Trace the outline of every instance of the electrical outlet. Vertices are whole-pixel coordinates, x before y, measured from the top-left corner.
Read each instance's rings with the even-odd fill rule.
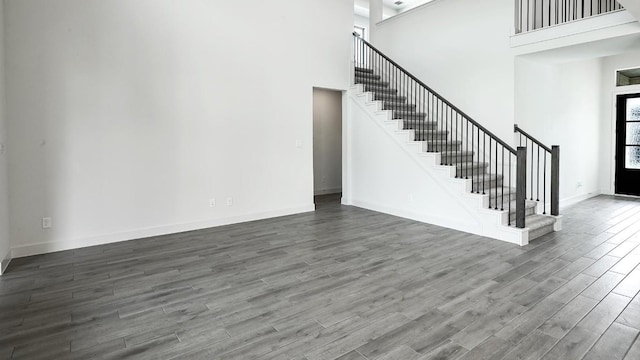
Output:
[[[213,208],[214,207],[216,207],[216,200],[215,198],[211,198],[209,201],[209,206]]]
[[[301,148],[302,146],[302,140],[296,140],[295,143],[296,148]]]
[[[0,143],[0,155],[3,155],[6,151],[6,145],[4,143]]]
[[[42,218],[42,228],[44,229],[48,229],[52,227],[52,219],[49,217],[44,217],[46,218]]]
[[[227,205],[228,206],[232,206],[233,204],[233,199],[232,197],[228,197],[226,201]]]

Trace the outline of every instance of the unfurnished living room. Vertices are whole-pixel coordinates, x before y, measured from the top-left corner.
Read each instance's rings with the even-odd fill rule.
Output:
[[[0,359],[298,359],[302,360],[553,359],[640,360],[640,4],[635,0],[240,0],[1,0],[0,9]]]

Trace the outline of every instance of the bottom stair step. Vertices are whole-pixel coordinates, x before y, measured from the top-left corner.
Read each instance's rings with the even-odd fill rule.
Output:
[[[556,220],[554,217],[546,215],[534,214],[525,217],[525,227],[529,228],[529,241],[530,241],[545,235],[554,231],[554,227]]]

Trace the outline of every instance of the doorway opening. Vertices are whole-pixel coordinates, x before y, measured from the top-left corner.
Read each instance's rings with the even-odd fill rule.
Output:
[[[640,93],[634,94],[617,95],[616,126],[616,160],[615,183],[615,193],[618,194],[640,196]]]
[[[340,203],[342,190],[342,92],[338,91],[319,88],[313,88],[313,160],[314,182],[314,201],[317,206]]]

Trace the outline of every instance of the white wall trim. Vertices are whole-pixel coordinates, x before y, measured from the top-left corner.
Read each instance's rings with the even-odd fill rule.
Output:
[[[335,187],[337,188],[333,188],[321,189],[315,190],[314,194],[315,196],[340,193],[342,192],[342,187]]]
[[[599,191],[594,191],[596,192],[592,192],[584,194],[580,194],[572,196],[562,199],[560,199],[559,204],[560,208],[563,209],[593,197],[595,197],[601,194]]]
[[[208,220],[197,222],[171,225],[149,228],[140,229],[124,232],[103,235],[90,238],[76,239],[65,242],[46,242],[13,247],[11,253],[14,258],[23,257],[47,253],[100,245],[170,234],[204,229],[209,228],[252,221],[315,211],[315,204],[308,204],[290,208],[282,209]]]
[[[431,225],[433,225],[470,233],[482,236],[482,226],[478,224],[471,225],[467,222],[459,221],[455,219],[431,216],[420,213],[391,207],[375,203],[353,199],[353,206],[408,219],[425,223]]]
[[[640,199],[640,196],[633,195],[621,194],[614,194],[614,196],[618,197],[622,197],[632,199]]]
[[[0,260],[0,275],[4,274],[9,264],[12,259],[12,251],[10,248],[6,255],[2,258]]]

